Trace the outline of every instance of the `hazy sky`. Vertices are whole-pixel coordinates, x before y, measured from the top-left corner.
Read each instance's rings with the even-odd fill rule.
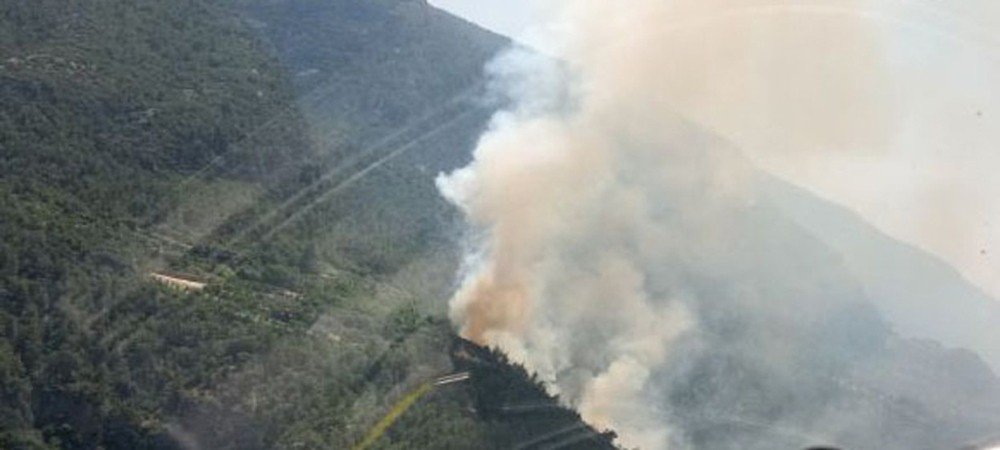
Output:
[[[851,14],[858,20],[872,21],[883,34],[890,95],[878,105],[892,111],[883,147],[832,150],[823,148],[801,149],[775,148],[772,144],[777,134],[743,130],[712,118],[697,117],[742,145],[748,156],[759,166],[857,212],[885,233],[940,256],[993,296],[1000,299],[1000,244],[997,240],[1000,223],[1000,42],[993,30],[1000,30],[1000,0],[975,0],[950,2],[873,0],[863,4],[877,6],[879,14]],[[486,27],[544,49],[546,42],[537,32],[545,23],[536,0],[430,0],[434,4]],[[727,105],[726,117],[751,117],[759,113],[753,103]],[[845,2],[829,1],[824,6],[843,6]],[[824,55],[798,55],[820,61]],[[790,80],[808,87],[810,80]]]
[[[539,26],[544,22],[532,7],[538,1],[524,0],[428,0],[431,4],[463,17],[484,27],[510,37],[523,38],[523,34],[533,26]]]

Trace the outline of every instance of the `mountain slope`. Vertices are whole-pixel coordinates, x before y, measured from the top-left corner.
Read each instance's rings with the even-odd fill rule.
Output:
[[[256,349],[275,337],[237,319],[223,330],[205,316],[206,312],[227,318],[253,307],[233,296],[217,296],[219,303],[192,308],[184,295],[157,289],[144,281],[144,269],[155,262],[163,242],[145,228],[184,199],[173,188],[218,155],[238,155],[245,164],[231,166],[231,185],[268,184],[261,162],[278,167],[311,152],[295,116],[278,114],[291,100],[286,82],[272,58],[258,50],[259,41],[206,2],[138,3],[103,1],[72,5],[46,1],[3,3],[0,28],[10,35],[0,50],[0,106],[0,235],[0,284],[4,388],[2,445],[7,448],[61,447],[74,448],[118,448],[171,447],[155,412],[170,401],[166,395],[203,382],[229,365],[246,359],[235,348]],[[246,132],[276,117],[267,136],[248,138]]]
[[[441,306],[440,292],[448,283],[457,257],[444,226],[455,218],[433,189],[433,172],[462,160],[489,111],[467,100],[438,111],[457,127],[428,137],[425,129],[443,116],[423,114],[475,84],[481,64],[505,41],[417,2],[170,2],[103,0],[68,7],[56,1],[14,2],[0,6],[0,199],[0,438],[2,448],[340,448],[352,445],[407,387],[454,370],[448,356],[451,327],[428,312]],[[488,447],[498,432],[513,440],[531,439],[522,430],[497,431],[481,417],[463,412],[468,393],[433,395],[395,428],[379,446]],[[306,49],[326,71],[321,84],[310,85],[285,65],[296,58],[254,13],[286,15],[284,30],[314,33]],[[186,291],[156,284],[152,273],[199,281],[206,288]],[[373,147],[372,141],[398,127],[397,140]],[[327,53],[330,32],[347,52]],[[393,57],[389,45],[404,45],[411,58]]]
[[[705,335],[691,339],[690,346],[674,350],[685,356],[670,373],[660,374],[670,387],[666,408],[673,412],[680,437],[695,448],[764,448],[806,446],[829,440],[849,447],[936,448],[979,437],[997,424],[997,411],[990,405],[1000,396],[997,380],[973,354],[898,337],[871,304],[865,285],[822,236],[792,220],[777,205],[765,204],[735,214],[734,220],[749,222],[749,234],[734,238],[733,267],[720,267],[713,261],[702,261],[722,276],[701,280],[700,298],[712,300],[698,306]],[[461,230],[440,219],[453,213],[438,200],[430,182],[437,172],[462,164],[489,109],[484,110],[466,126],[452,126],[448,109],[426,126],[444,125],[446,133],[462,137],[459,145],[435,145],[436,136],[421,143],[343,192],[345,200],[332,199],[318,214],[351,218],[352,224],[333,223],[337,236],[371,235],[370,230],[384,226],[377,216],[356,212],[360,209],[393,205],[382,212],[393,222],[430,225],[423,237],[443,249],[455,248],[456,242],[448,236]],[[309,20],[275,19],[276,11],[265,14],[259,10],[253,13],[267,35],[298,36],[282,51],[297,54],[297,45],[308,48],[325,30],[302,25],[290,30],[274,24],[309,24]],[[375,259],[384,273],[407,267],[443,267],[436,276],[451,273],[455,260],[428,258],[426,253],[420,252]],[[307,109],[317,127],[340,122],[346,113],[334,106]],[[294,71],[307,79],[326,73],[308,58],[301,58]],[[319,17],[324,13],[308,2],[283,2],[300,6],[296,14]],[[309,95],[316,84],[300,82],[301,103],[323,105]],[[435,275],[411,273],[395,279],[410,287],[414,278],[433,279]],[[409,230],[385,232],[387,239],[400,245]],[[401,13],[381,19],[396,24],[410,16]],[[777,349],[792,356],[784,360],[761,349]],[[392,153],[392,148],[374,152],[374,156]],[[414,204],[428,205],[416,210],[407,206]],[[404,45],[398,54],[411,55]],[[364,202],[347,203],[346,196]],[[435,61],[444,68],[450,61]]]
[[[312,218],[323,217],[323,253],[333,260],[359,270],[394,276],[405,289],[418,291],[434,299],[427,307],[441,308],[458,261],[456,238],[463,230],[453,208],[439,196],[433,181],[437,174],[463,165],[493,109],[481,102],[483,67],[508,41],[418,1],[367,2],[348,0],[325,1],[285,0],[272,2],[244,1],[239,4],[262,38],[272,43],[289,73],[294,75],[300,107],[309,124],[309,135],[322,154],[313,183],[295,193],[283,207],[272,211],[249,235],[270,235],[277,241],[298,239]]]
[[[952,268],[933,256],[886,236],[846,209],[816,198],[798,188],[772,178],[764,184],[769,199],[780,211],[817,236],[838,253],[853,275],[860,281],[871,300],[902,335],[936,340],[949,346],[974,350],[989,362],[996,372],[1000,367],[1000,327],[1000,303],[972,285]]]

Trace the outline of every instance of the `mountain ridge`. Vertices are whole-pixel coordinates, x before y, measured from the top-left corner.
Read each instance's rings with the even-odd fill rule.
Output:
[[[955,269],[939,258],[918,248],[897,240],[869,225],[857,214],[831,202],[826,202],[799,188],[771,177],[763,183],[769,200],[784,213],[808,230],[821,237],[839,253],[883,313],[902,335],[935,339],[951,346],[974,350],[988,360],[995,373],[1000,366],[1000,330],[991,324],[1000,323],[1000,303],[967,280]]]

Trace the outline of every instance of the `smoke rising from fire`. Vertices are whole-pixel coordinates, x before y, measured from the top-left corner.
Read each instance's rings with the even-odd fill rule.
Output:
[[[451,301],[452,318],[466,338],[500,348],[534,372],[593,425],[618,431],[625,446],[661,450],[681,441],[672,434],[661,375],[676,357],[677,342],[696,340],[706,308],[726,309],[725,302],[706,293],[706,280],[723,280],[753,300],[753,307],[785,311],[791,304],[762,296],[767,288],[747,272],[771,260],[749,261],[739,255],[761,225],[746,219],[757,203],[756,170],[728,141],[784,152],[880,151],[891,138],[893,112],[884,107],[893,91],[883,63],[883,37],[866,17],[865,1],[841,1],[829,6],[807,6],[800,2],[695,0],[637,0],[624,3],[593,0],[553,2],[553,39],[559,42],[551,60],[515,48],[490,65],[496,88],[510,99],[510,106],[498,113],[477,147],[472,164],[437,179],[442,194],[463,210],[476,232],[461,285]],[[807,304],[794,311],[800,321],[823,316],[835,305]],[[785,348],[758,348],[764,358],[783,359]],[[779,248],[769,257],[793,259]],[[810,267],[792,267],[806,274]]]

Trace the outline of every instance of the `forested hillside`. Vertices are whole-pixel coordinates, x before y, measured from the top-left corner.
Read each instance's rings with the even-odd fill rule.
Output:
[[[448,356],[454,338],[439,312],[455,263],[455,213],[436,196],[432,180],[437,172],[461,164],[490,111],[472,100],[483,63],[506,42],[416,1],[101,0],[69,3],[44,0],[4,2],[0,11],[0,448],[234,448],[345,448],[356,442],[408,388],[457,369]],[[478,375],[471,386],[433,392],[376,444],[383,448],[490,448],[537,438],[537,429],[516,427],[517,416],[495,416],[475,407]],[[553,402],[520,370],[505,382],[533,386],[522,400]],[[151,274],[178,277],[206,287],[185,289],[158,284]],[[578,416],[554,406],[541,413],[577,423]]]
[[[5,446],[98,447],[138,448],[168,441],[158,417],[188,387],[208,382],[230,365],[246,359],[243,354],[273,339],[242,320],[225,327],[208,314],[246,314],[242,298],[220,294],[220,304],[210,306],[145,282],[145,270],[158,259],[162,240],[149,227],[184,199],[175,188],[218,155],[236,155],[247,163],[233,169],[230,183],[266,185],[265,161],[280,166],[307,155],[311,148],[301,137],[301,121],[293,114],[279,114],[292,100],[283,76],[258,39],[206,2],[141,3],[102,1],[66,7],[60,2],[8,2],[3,5],[3,70],[0,74],[0,146],[0,222],[2,265],[3,381]],[[247,132],[277,116],[267,137],[247,139]]]

